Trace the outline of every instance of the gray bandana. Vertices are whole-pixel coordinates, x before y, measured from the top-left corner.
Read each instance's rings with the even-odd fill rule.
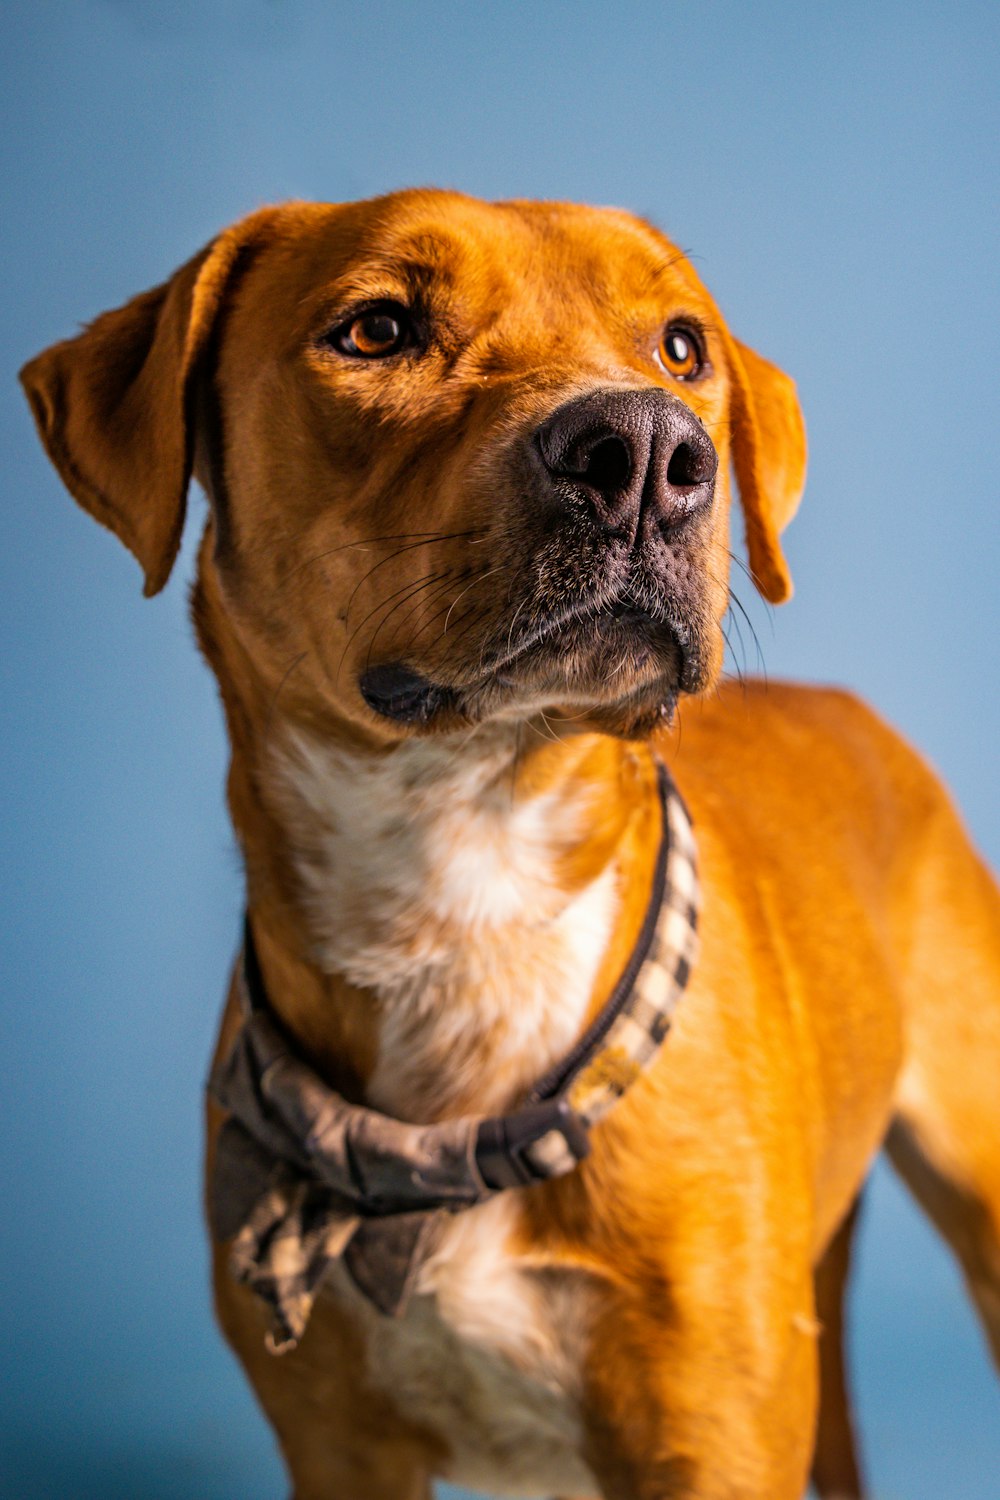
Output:
[[[302,1335],[324,1276],[341,1260],[362,1292],[385,1314],[401,1314],[445,1217],[501,1192],[567,1174],[589,1151],[588,1133],[658,1055],[696,956],[699,896],[691,825],[684,804],[661,766],[664,830],[649,908],[637,946],[610,999],[569,1055],[535,1085],[521,1109],[497,1118],[469,1117],[426,1126],[409,1124],[343,1099],[296,1052],[267,1001],[248,922],[241,976],[244,1021],[231,1051],[209,1079],[210,1093],[229,1113],[218,1138],[209,1202],[213,1235],[219,1240],[233,1239],[230,1255],[232,1273],[272,1306],[274,1323],[267,1345],[277,1354],[294,1347]]]

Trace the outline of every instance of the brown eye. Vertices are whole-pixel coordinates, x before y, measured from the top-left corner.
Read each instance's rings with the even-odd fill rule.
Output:
[[[668,325],[661,338],[657,352],[659,361],[667,373],[679,380],[690,380],[696,378],[702,371],[704,360],[698,335],[689,326],[677,323]]]
[[[370,309],[354,317],[333,332],[329,337],[329,342],[342,353],[356,358],[373,359],[384,358],[399,352],[409,340],[411,328],[407,314],[401,307],[384,307]]]

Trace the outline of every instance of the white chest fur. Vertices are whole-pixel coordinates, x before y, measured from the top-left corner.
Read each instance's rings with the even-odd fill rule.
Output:
[[[369,1378],[388,1394],[400,1414],[441,1439],[448,1455],[444,1478],[495,1494],[525,1496],[594,1493],[597,1487],[581,1457],[580,1385],[597,1285],[585,1271],[537,1267],[510,1257],[505,1246],[518,1212],[516,1196],[505,1195],[453,1219],[437,1251],[422,1269],[416,1293],[402,1319],[384,1318],[342,1281],[340,1293],[350,1299],[365,1327]]]
[[[375,763],[299,739],[283,751],[278,775],[318,963],[373,993],[379,1034],[378,1062],[368,1090],[371,1102],[401,1117],[421,1119],[448,1113],[453,1100],[474,1096],[481,1110],[502,1109],[570,1047],[580,1032],[617,909],[616,873],[610,866],[569,902],[557,879],[559,857],[580,839],[590,810],[586,785],[512,802],[510,773],[515,741],[503,733],[488,747],[412,741]],[[531,1265],[508,1250],[520,1209],[517,1194],[508,1194],[454,1218],[422,1274],[405,1318],[385,1320],[354,1296],[367,1329],[371,1375],[409,1418],[440,1435],[453,1456],[450,1478],[497,1492],[526,1495],[593,1490],[593,1481],[579,1457],[579,1383],[596,1287],[584,1272]]]
[[[300,739],[284,751],[278,769],[298,874],[319,964],[373,994],[379,1039],[378,1063],[368,1088],[370,1102],[404,1118],[425,1119],[447,1114],[456,1100],[473,1095],[484,1110],[500,1108],[547,1068],[579,1036],[601,958],[610,937],[617,907],[616,874],[611,866],[570,901],[557,880],[559,858],[579,840],[590,811],[586,784],[515,801],[511,793],[512,731],[501,727],[487,744],[412,740],[376,761]]]

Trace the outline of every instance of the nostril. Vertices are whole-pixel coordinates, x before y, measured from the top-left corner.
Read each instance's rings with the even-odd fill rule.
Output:
[[[711,445],[701,446],[682,441],[675,449],[669,461],[666,477],[668,484],[676,488],[692,487],[706,483],[714,477],[717,465],[717,457],[714,449]]]
[[[579,477],[603,495],[609,495],[625,489],[631,477],[632,461],[628,445],[618,437],[609,436],[597,442],[589,452]]]

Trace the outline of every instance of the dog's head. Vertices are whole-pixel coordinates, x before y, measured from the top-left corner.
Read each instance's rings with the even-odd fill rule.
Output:
[[[350,206],[296,204],[260,211],[226,231],[168,281],[37,357],[21,372],[46,448],[76,500],[115,531],[141,562],[150,595],[164,586],[178,548],[191,469],[209,493],[212,520],[202,566],[213,569],[229,622],[265,679],[276,684],[295,662],[295,700],[384,739],[545,708],[621,734],[646,731],[681,692],[702,691],[718,675],[728,588],[728,471],[732,459],[745,514],[751,571],[763,596],[777,603],[791,591],[778,535],[797,507],[806,465],[804,435],[792,381],[734,339],[688,261],[654,228],[622,212],[551,203],[486,204],[451,193],[415,191]]]

